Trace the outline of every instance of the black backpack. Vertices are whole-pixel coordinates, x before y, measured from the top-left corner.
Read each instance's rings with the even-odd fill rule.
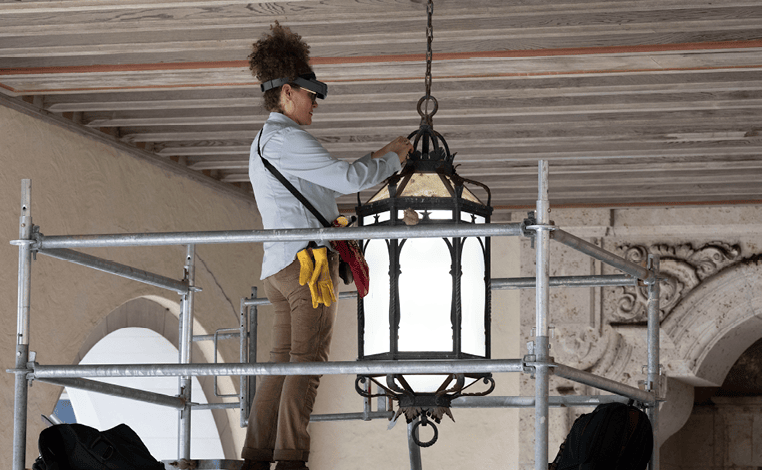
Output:
[[[645,470],[651,458],[653,447],[653,437],[652,426],[645,412],[631,405],[620,403],[609,403],[597,406],[595,410],[576,419],[555,460],[549,466],[549,470]]]
[[[38,443],[40,455],[32,466],[33,470],[164,470],[164,465],[155,459],[135,432],[125,424],[121,424],[111,429],[101,432],[91,427],[79,424],[60,424],[49,427],[41,432]]]

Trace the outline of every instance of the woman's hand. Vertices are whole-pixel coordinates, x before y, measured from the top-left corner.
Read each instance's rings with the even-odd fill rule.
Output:
[[[379,158],[388,153],[391,152],[397,153],[401,164],[404,165],[409,153],[413,150],[413,146],[409,140],[405,136],[400,136],[376,152],[372,153],[372,158]]]

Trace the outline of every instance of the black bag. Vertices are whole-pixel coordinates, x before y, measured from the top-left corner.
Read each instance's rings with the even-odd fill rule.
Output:
[[[549,466],[549,470],[644,470],[651,459],[653,447],[653,435],[651,423],[643,411],[633,406],[621,403],[609,403],[597,406],[593,412],[581,415],[574,423],[555,460]]]
[[[91,427],[79,424],[58,424],[41,431],[38,443],[40,455],[32,466],[33,470],[164,470],[164,465],[155,459],[135,432],[125,424],[121,424],[111,429],[101,432]]]

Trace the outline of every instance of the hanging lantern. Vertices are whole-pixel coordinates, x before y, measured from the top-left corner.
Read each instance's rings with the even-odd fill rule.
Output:
[[[358,301],[358,360],[450,360],[490,358],[490,239],[486,237],[453,237],[443,238],[420,238],[365,241],[363,246],[370,273],[369,294]],[[488,224],[492,212],[489,189],[485,185],[457,176],[449,148],[444,138],[433,129],[432,118],[439,105],[430,93],[430,45],[428,41],[426,94],[418,103],[418,111],[422,118],[420,128],[408,136],[415,148],[402,171],[391,177],[381,189],[364,204],[359,201],[356,210],[360,226],[397,226],[416,219],[419,225],[463,224]],[[398,416],[403,412],[409,424],[418,417],[417,425],[428,425],[431,417],[437,424],[445,413],[451,417],[449,401],[459,396],[489,394],[495,387],[490,374],[412,375],[391,374],[383,378],[359,376],[356,385],[357,392],[366,397],[374,396],[359,386],[370,378],[388,396],[399,402]],[[471,393],[463,391],[480,379],[489,386],[485,392]],[[418,445],[427,446],[435,443],[437,432],[434,426],[435,438],[423,444],[412,434]],[[483,203],[475,194],[486,192],[487,204]],[[432,7],[429,3],[429,33]],[[433,103],[433,110],[428,112],[428,103]],[[425,103],[427,111],[420,109]]]

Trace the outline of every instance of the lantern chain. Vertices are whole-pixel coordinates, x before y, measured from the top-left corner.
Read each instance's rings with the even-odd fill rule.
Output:
[[[431,68],[433,55],[432,51],[433,33],[433,23],[432,19],[433,15],[433,0],[429,0],[427,7],[427,15],[428,19],[426,32],[427,36],[426,70],[425,85],[426,97],[431,96]]]
[[[418,101],[418,112],[421,117],[421,125],[427,125],[433,127],[432,119],[433,115],[437,112],[438,104],[435,98],[431,94],[431,85],[432,79],[431,72],[431,68],[433,56],[432,48],[433,36],[433,0],[428,0],[427,9],[427,26],[426,30],[427,40],[426,65],[425,84],[425,95]],[[431,101],[433,105],[433,109],[429,112],[429,102]],[[423,104],[426,110],[420,109]]]

